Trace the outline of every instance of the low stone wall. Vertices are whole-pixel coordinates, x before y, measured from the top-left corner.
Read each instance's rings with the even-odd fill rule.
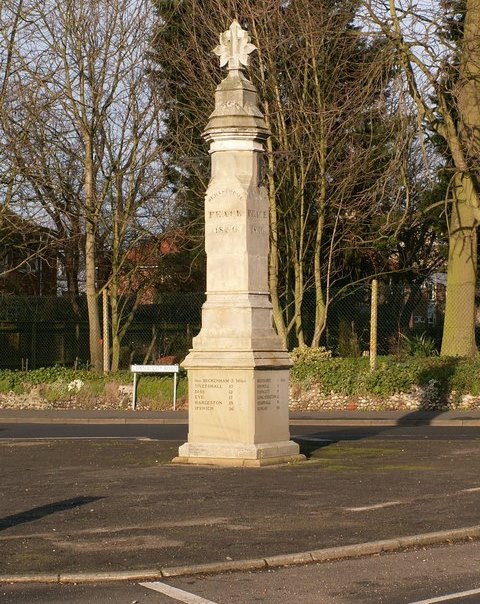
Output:
[[[434,383],[421,388],[415,388],[411,393],[399,393],[384,399],[372,396],[347,396],[332,392],[323,393],[319,384],[314,384],[305,389],[295,383],[291,386],[289,406],[291,411],[361,410],[396,410],[400,411],[461,409],[466,410],[480,408],[480,397],[468,394],[462,395],[452,392],[448,398],[442,397]],[[28,394],[0,393],[0,408],[35,409],[89,409],[94,410],[129,409],[131,405],[132,386],[115,386],[115,391],[112,386],[107,395],[87,399],[79,393],[70,395],[61,400],[50,401],[40,388],[34,388]],[[187,400],[179,400],[176,408],[184,410],[188,408]],[[138,409],[149,409],[150,405],[142,405],[140,400]]]
[[[132,398],[131,394],[123,393],[118,391],[107,396],[98,396],[94,398],[90,397],[86,398],[79,395],[73,394],[60,400],[50,400],[45,396],[40,393],[38,388],[34,388],[31,392],[24,394],[16,394],[12,392],[6,393],[0,393],[0,409],[20,409],[43,410],[53,409],[104,410],[125,410],[130,408]]]
[[[384,399],[372,396],[358,396],[354,395],[348,396],[332,392],[328,393],[322,392],[320,385],[315,384],[306,389],[297,384],[293,384],[290,389],[290,399],[289,406],[291,411],[352,410],[404,410],[408,411],[423,410],[476,409],[480,408],[480,396],[475,396],[468,394],[460,395],[453,391],[447,398],[439,392],[433,380],[428,386],[414,388],[411,393],[399,393]]]

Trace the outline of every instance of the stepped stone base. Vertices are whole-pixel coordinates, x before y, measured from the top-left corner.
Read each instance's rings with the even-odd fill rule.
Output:
[[[305,456],[298,453],[298,445],[292,441],[264,443],[254,445],[206,443],[196,444],[186,443],[179,448],[179,456],[173,459],[173,463],[182,464],[209,465],[228,467],[259,467],[305,461]]]
[[[288,368],[257,367],[253,368],[197,367],[188,369],[189,385],[189,431],[188,442],[182,445],[174,462],[181,463],[239,466],[262,466],[302,460],[298,444],[290,440],[288,425]]]

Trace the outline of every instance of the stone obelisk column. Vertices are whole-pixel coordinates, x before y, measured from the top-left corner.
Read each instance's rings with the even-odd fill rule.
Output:
[[[220,58],[220,66],[228,65],[228,75],[217,87],[214,109],[203,136],[210,143],[211,163],[211,178],[205,197],[205,243],[207,258],[207,299],[202,310],[202,328],[183,364],[188,371],[189,393],[189,441],[180,447],[176,463],[252,466],[269,465],[303,458],[299,453],[298,445],[290,440],[288,421],[288,390],[290,359],[272,325],[272,314],[268,291],[269,211],[267,195],[262,183],[263,145],[268,133],[258,102],[255,86],[243,75],[250,53],[255,50],[248,35],[235,20],[227,31],[220,35],[220,45],[213,50]]]

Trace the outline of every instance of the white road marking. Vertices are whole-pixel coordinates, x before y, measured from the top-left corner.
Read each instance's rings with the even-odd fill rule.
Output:
[[[161,582],[146,582],[138,584],[144,587],[157,591],[164,594],[173,599],[175,599],[186,604],[216,604],[211,601],[177,588]]]
[[[379,509],[399,505],[406,503],[401,501],[393,501],[389,502],[386,502],[359,507],[346,507],[342,508],[346,511],[355,512],[360,512]]]
[[[53,441],[76,440],[138,440],[140,437],[130,436],[96,436],[92,437],[86,436],[67,436],[63,437],[53,436],[54,437],[46,436],[41,436],[39,437],[2,437],[0,441],[11,442],[17,441],[18,443],[27,442],[33,442],[40,443],[43,441]],[[178,441],[171,441],[173,442],[179,442]]]
[[[438,597],[420,601],[409,603],[412,604],[435,604],[441,602],[445,602],[463,597],[467,597],[473,595],[480,594],[480,589],[467,590],[469,591],[460,592]]]

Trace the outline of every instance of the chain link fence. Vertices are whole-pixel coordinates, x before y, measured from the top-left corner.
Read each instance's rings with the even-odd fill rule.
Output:
[[[376,343],[378,355],[398,355],[407,351],[422,339],[424,343],[428,342],[432,353],[440,350],[445,308],[445,285],[432,281],[420,285],[390,285],[379,283],[376,294],[376,300],[372,300],[372,288],[370,284],[363,287],[354,287],[332,292],[331,301],[329,305],[326,325],[322,338],[322,344],[336,356],[352,357],[370,354],[371,316],[372,303],[377,305]]]
[[[63,297],[36,297],[5,295],[0,297],[0,369],[28,369],[56,365],[75,367],[87,367],[89,360],[88,327],[86,303],[84,296],[72,301]],[[121,341],[120,368],[128,368],[129,364],[155,362],[165,357],[174,357],[176,361],[184,359],[201,325],[201,308],[206,295],[196,292],[163,293],[156,303],[140,305],[133,313],[133,317]],[[378,302],[377,351],[379,355],[396,354],[421,338],[434,350],[440,347],[446,296],[445,285],[441,280],[431,280],[420,285],[398,286],[379,285]],[[345,357],[367,355],[370,345],[371,289],[370,285],[363,287],[349,287],[331,292],[326,324],[320,343],[337,356]],[[302,323],[305,342],[309,344],[314,331],[315,309],[315,297],[305,293],[302,309]],[[292,348],[298,345],[292,329],[288,347]],[[291,307],[286,304],[285,314],[288,321]],[[129,311],[128,303],[122,307],[126,310],[125,319]],[[103,311],[99,299],[99,313]]]
[[[0,369],[33,369],[57,364],[70,367],[88,367],[89,361],[88,317],[85,297],[80,297],[72,301],[61,297],[10,296],[0,296]],[[158,303],[141,305],[133,312],[133,317],[121,341],[120,356],[120,368],[128,368],[130,364],[153,362],[168,355],[182,360],[191,346],[192,339],[200,329],[201,317],[201,307],[205,299],[204,293],[173,293],[162,295]],[[123,300],[121,305],[123,321],[128,320],[132,307],[128,300]],[[102,304],[99,298],[99,311],[102,316]]]

